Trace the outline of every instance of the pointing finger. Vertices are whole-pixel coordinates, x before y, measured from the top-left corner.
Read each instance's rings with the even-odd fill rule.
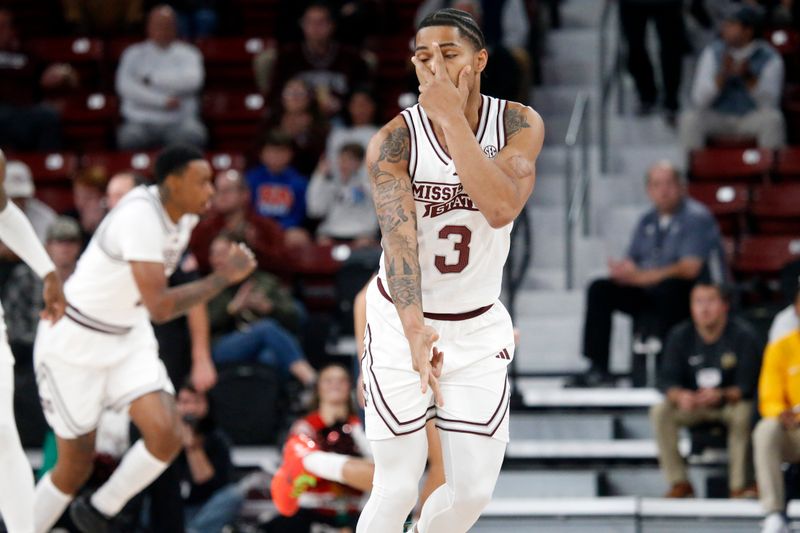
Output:
[[[438,78],[443,79],[447,77],[445,62],[438,42],[432,42],[433,56],[433,71],[437,79]]]

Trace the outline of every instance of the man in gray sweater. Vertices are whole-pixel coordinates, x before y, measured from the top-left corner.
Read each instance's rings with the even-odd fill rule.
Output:
[[[198,119],[198,95],[204,83],[203,57],[196,47],[177,40],[176,14],[171,7],[161,5],[154,8],[149,15],[147,25],[147,40],[130,46],[123,54],[116,75],[116,88],[121,100],[121,112],[125,120],[117,132],[118,148],[126,150],[134,150],[154,148],[168,144],[180,143],[203,147],[207,138],[206,128]]]

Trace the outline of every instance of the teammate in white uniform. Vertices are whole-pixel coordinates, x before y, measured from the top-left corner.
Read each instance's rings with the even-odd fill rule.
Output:
[[[514,353],[512,320],[500,302],[502,272],[509,248],[511,226],[534,188],[536,158],[542,146],[544,130],[540,116],[528,107],[480,95],[480,76],[488,60],[483,35],[474,20],[465,12],[444,8],[423,20],[417,33],[413,60],[420,84],[420,103],[389,122],[370,142],[367,160],[381,229],[384,254],[378,278],[368,290],[366,347],[362,363],[367,398],[366,433],[372,444],[376,467],[373,490],[358,525],[358,533],[398,533],[417,498],[418,481],[426,462],[425,420],[435,417],[441,440],[446,480],[426,501],[416,528],[421,533],[464,533],[472,526],[491,497],[508,441],[508,388],[506,368]]]
[[[129,407],[129,414],[143,436],[133,445],[108,481],[89,498],[75,499],[70,510],[72,520],[83,532],[100,533],[110,530],[112,517],[136,494],[157,478],[182,448],[172,386],[161,361],[150,321],[163,322],[185,313],[191,306],[207,301],[228,286],[244,279],[256,266],[251,252],[244,247],[234,247],[222,268],[196,282],[169,289],[166,280],[174,270],[200,214],[206,209],[213,191],[211,168],[197,149],[177,145],[164,150],[155,161],[156,186],[140,186],[129,193],[103,220],[65,287],[67,306],[65,319],[54,325],[40,324],[33,355],[44,414],[57,436],[58,460],[52,471],[37,484],[35,502],[36,533],[47,532],[91,474],[96,426],[103,409]]]
[[[33,517],[33,479],[31,467],[27,460],[16,429],[13,406],[14,380],[14,359],[8,344],[3,313],[0,306],[0,514],[9,533],[30,533],[34,532]],[[32,226],[21,210],[7,199],[4,188],[6,161],[4,154],[0,150],[0,240],[24,261],[44,282],[43,295],[45,306],[41,318],[55,323],[63,316],[65,304],[60,280],[53,264],[39,240]]]

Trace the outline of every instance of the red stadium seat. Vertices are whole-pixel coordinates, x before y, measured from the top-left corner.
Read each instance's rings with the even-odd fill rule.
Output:
[[[746,181],[761,180],[766,181],[773,164],[774,157],[772,151],[765,149],[743,149],[709,148],[692,152],[690,159],[690,176],[697,181]]]
[[[118,102],[116,96],[96,93],[85,96],[77,96],[64,101],[61,110],[62,127],[65,140],[70,147],[84,151],[89,150],[95,151],[104,150],[113,144],[113,129],[118,119]]]
[[[753,136],[727,135],[714,134],[708,137],[707,140],[707,146],[711,148],[743,149],[750,148],[757,148],[757,138]]]
[[[152,177],[155,154],[152,152],[95,152],[84,154],[81,159],[81,167],[86,168],[96,166],[103,167],[109,177],[119,172],[132,171],[142,175],[147,178]]]
[[[788,147],[779,151],[777,155],[776,171],[776,175],[780,178],[785,180],[790,179],[800,179],[800,147]]]
[[[98,39],[82,37],[53,37],[33,39],[25,44],[39,60],[45,63],[68,63],[79,72],[80,79],[80,85],[83,89],[94,90],[100,89],[104,52],[104,42]]]
[[[758,275],[769,277],[775,277],[786,264],[800,258],[800,238],[784,236],[752,236],[741,239],[733,269],[739,276]]]
[[[244,171],[246,164],[246,160],[243,154],[235,152],[218,151],[220,152],[211,152],[204,154],[211,164],[214,171],[218,172],[230,169],[241,171]]]
[[[786,183],[760,187],[754,190],[753,197],[752,212],[755,218],[759,233],[783,235],[800,235],[800,184]]]
[[[797,71],[800,66],[800,32],[792,29],[781,28],[773,30],[768,33],[767,39],[777,50],[782,55],[785,65],[786,81],[795,82],[800,81],[800,75]]]
[[[37,187],[42,186],[47,183],[56,184],[71,184],[71,179],[77,169],[78,163],[78,159],[76,155],[70,152],[54,152],[50,153],[11,153],[7,154],[8,160],[18,160],[27,164],[30,169]]]
[[[255,89],[255,84],[253,68],[253,57],[265,49],[267,43],[260,38],[227,37],[229,38],[211,38],[198,41],[197,45],[202,53],[205,64],[205,84],[206,88],[214,89],[229,88],[233,87],[239,90]]]
[[[229,148],[239,150],[251,147],[255,142],[260,122],[263,118],[265,110],[265,100],[259,93],[208,92],[203,97],[203,114],[210,131],[214,146],[223,149]]]
[[[688,192],[691,197],[706,205],[718,220],[722,233],[726,235],[736,234],[743,230],[745,222],[744,217],[747,211],[749,200],[749,192],[746,186],[739,184],[732,184],[694,183],[689,185]]]

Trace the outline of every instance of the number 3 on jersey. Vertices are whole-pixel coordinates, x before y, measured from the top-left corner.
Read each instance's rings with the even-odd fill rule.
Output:
[[[440,239],[447,240],[453,243],[453,249],[459,253],[456,262],[451,264],[447,264],[447,257],[443,255],[439,255],[435,256],[435,266],[442,274],[457,273],[462,272],[467,266],[469,261],[471,236],[471,231],[467,226],[453,225],[446,225],[439,231],[438,236]],[[456,241],[451,240],[449,236],[456,236],[460,239]]]

